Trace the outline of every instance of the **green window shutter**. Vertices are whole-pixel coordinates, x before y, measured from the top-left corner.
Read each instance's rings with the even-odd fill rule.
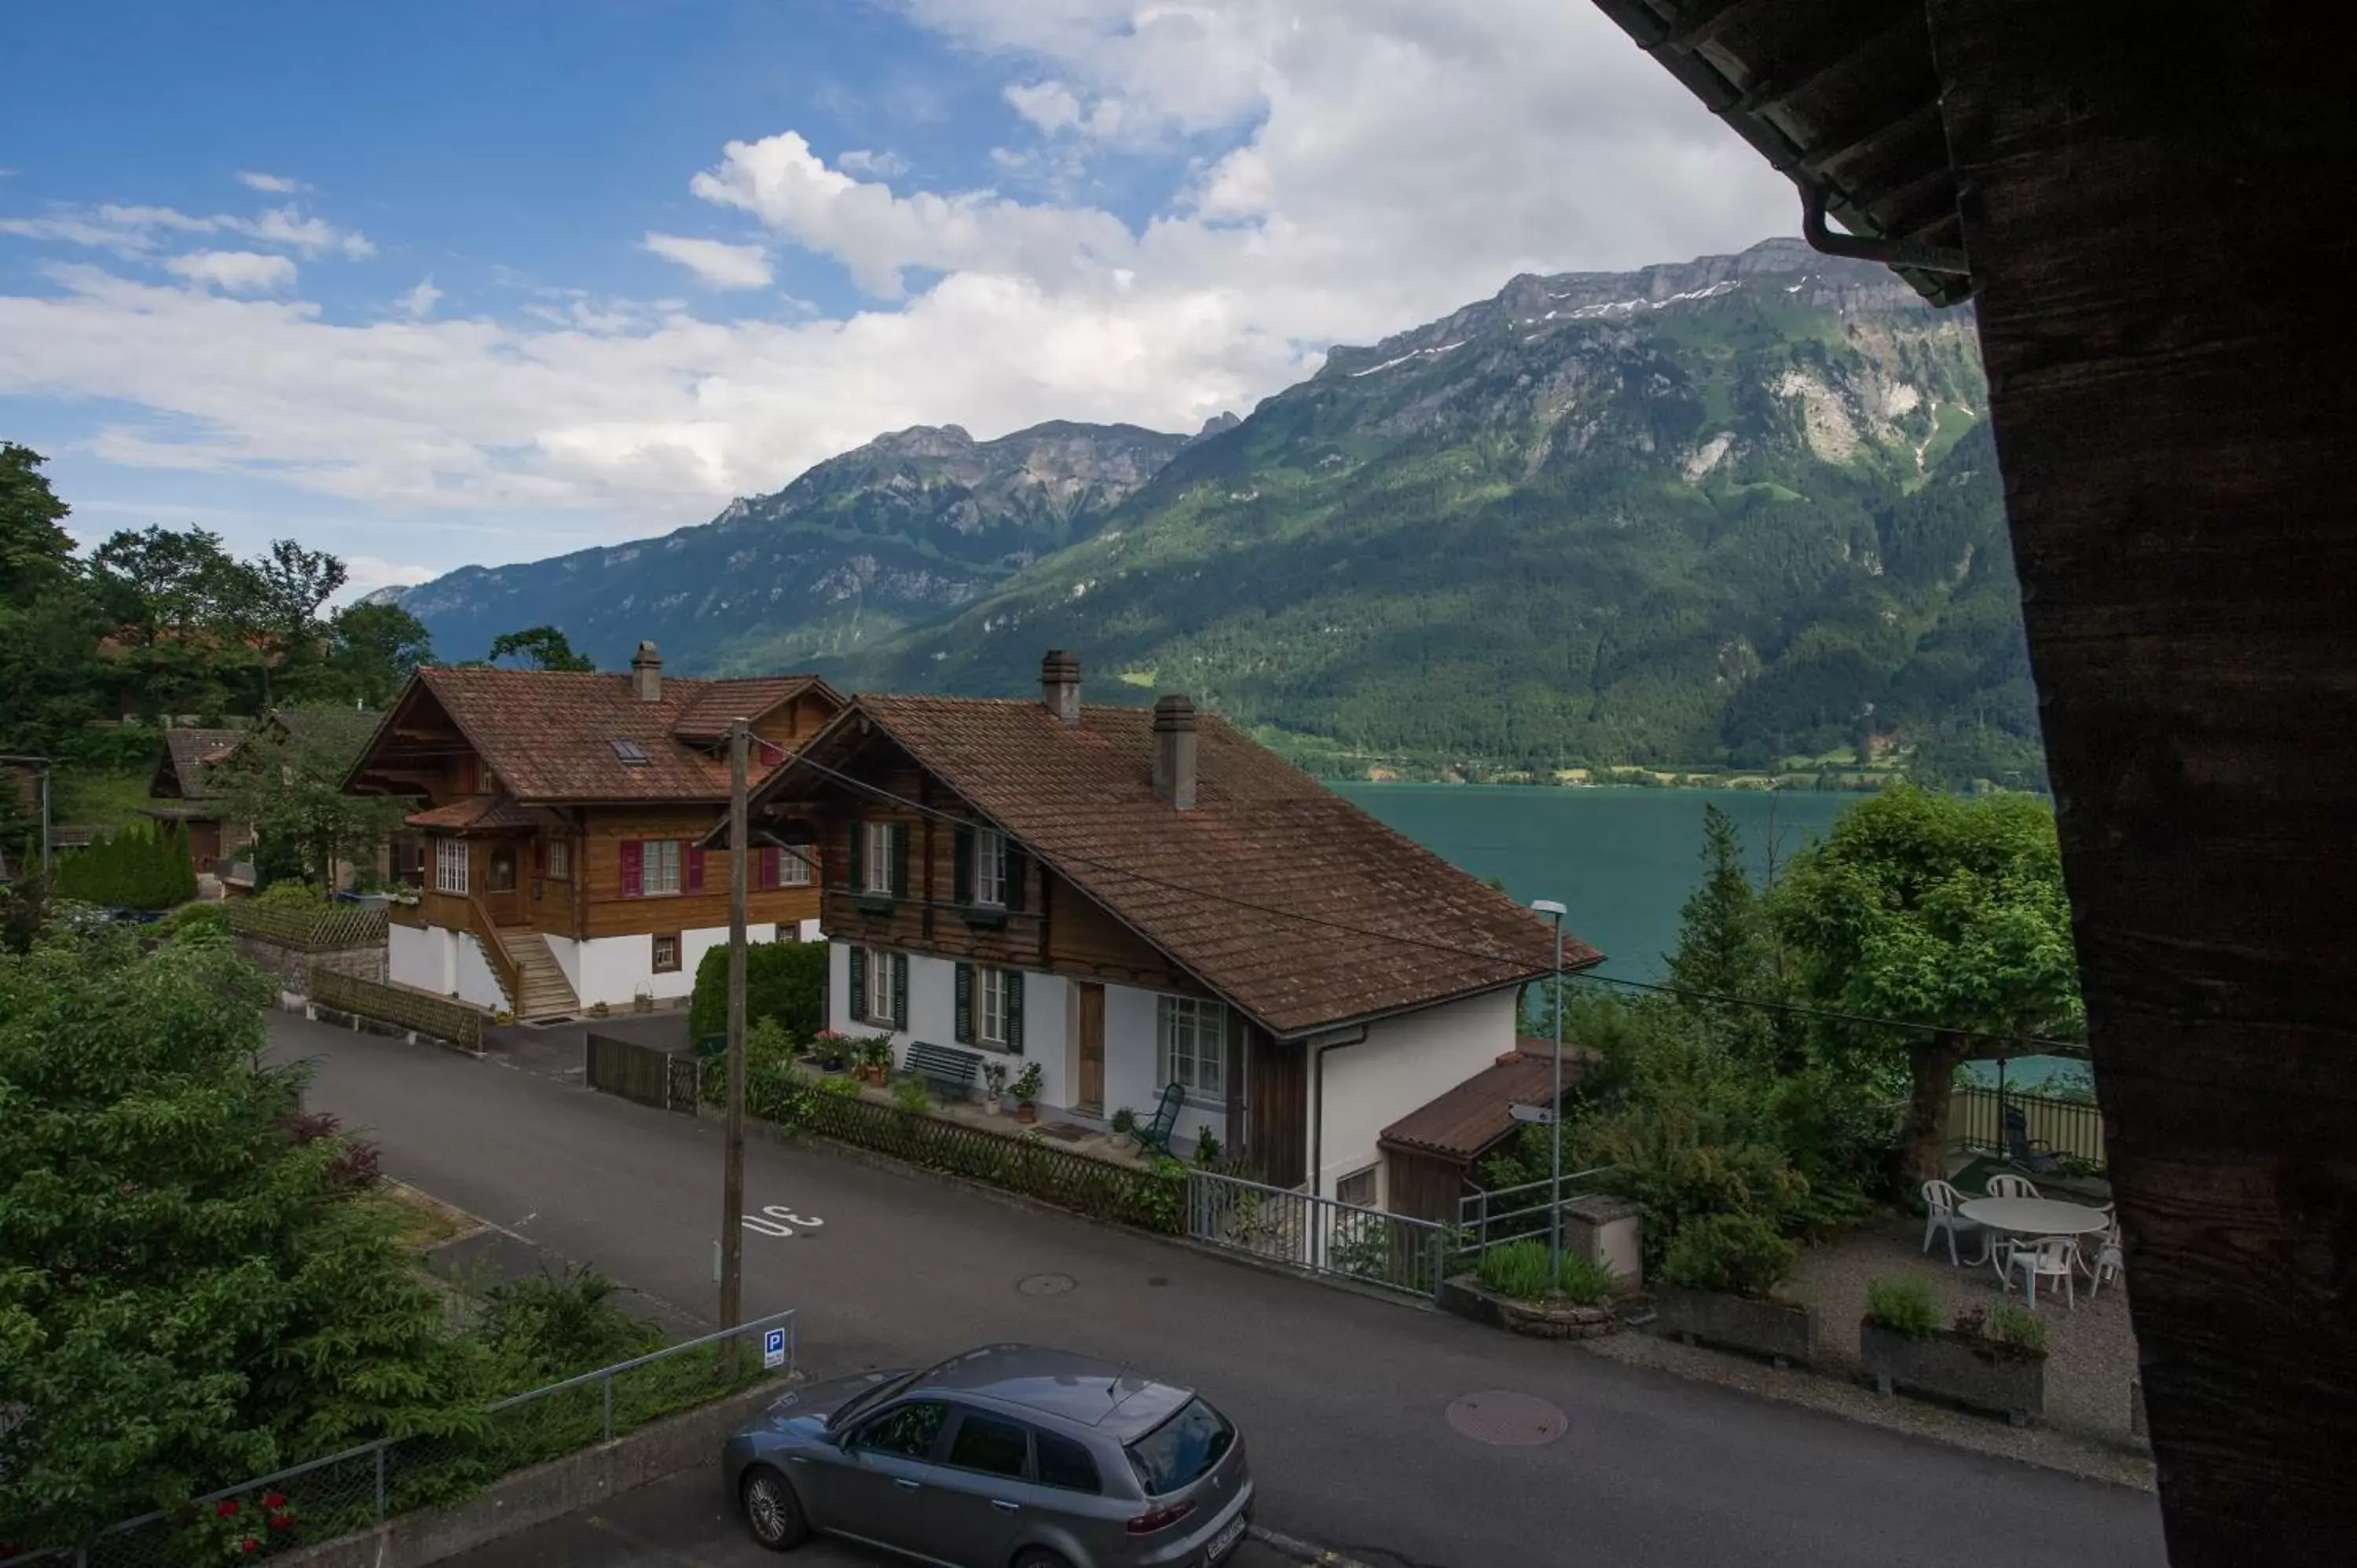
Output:
[[[892,1015],[891,1023],[896,1029],[906,1029],[908,1018],[907,996],[908,960],[905,954],[895,953],[887,956],[891,966]]]
[[[974,966],[968,962],[958,962],[955,967],[954,1038],[960,1043],[971,1043],[974,1035]]]
[[[1021,972],[1009,970],[1004,972],[1006,990],[1006,1028],[1007,1047],[1012,1054],[1023,1054],[1023,1000],[1024,976]]]
[[[891,884],[893,897],[907,898],[909,889],[909,830],[906,823],[895,823],[888,829],[891,851]]]
[[[1005,848],[1005,908],[1010,911],[1020,912],[1026,908],[1025,888],[1029,861],[1010,840]]]
[[[864,823],[856,819],[849,822],[845,861],[847,884],[850,890],[856,893],[865,890],[865,884],[863,870],[864,839]]]
[[[848,1016],[856,1021],[866,1021],[866,953],[864,948],[855,945],[848,948]]]
[[[973,865],[974,841],[973,830],[961,825],[955,830],[953,837],[954,867],[953,875],[953,901],[961,906],[973,902]]]

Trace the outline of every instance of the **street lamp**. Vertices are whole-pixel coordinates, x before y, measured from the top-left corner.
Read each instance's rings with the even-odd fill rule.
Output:
[[[1553,1079],[1548,1118],[1551,1131],[1551,1161],[1549,1216],[1551,1277],[1559,1286],[1561,1263],[1561,1219],[1559,1210],[1562,1155],[1561,1136],[1563,1021],[1562,994],[1563,961],[1563,920],[1567,911],[1564,903],[1549,899],[1534,900],[1530,908],[1552,920],[1555,944],[1553,1000],[1554,1035]]]

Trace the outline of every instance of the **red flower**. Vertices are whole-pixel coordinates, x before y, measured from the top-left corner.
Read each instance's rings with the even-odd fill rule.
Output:
[[[268,1520],[268,1527],[273,1530],[285,1530],[292,1527],[294,1520],[290,1513],[280,1512],[272,1514]]]
[[[274,1510],[284,1509],[289,1501],[285,1495],[273,1491],[264,1493],[261,1500],[263,1505],[266,1509]]]
[[[216,1518],[227,1518],[235,1515],[239,1510],[239,1505],[234,1498],[225,1498],[217,1503],[215,1512]]]
[[[239,1549],[241,1552],[250,1553],[259,1549],[261,1543],[257,1539],[251,1537],[246,1537],[240,1543]]]

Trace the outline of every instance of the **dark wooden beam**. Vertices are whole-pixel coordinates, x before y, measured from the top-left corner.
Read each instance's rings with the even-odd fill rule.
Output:
[[[2171,1562],[2180,1565],[2345,1563],[2357,1550],[2357,535],[2350,493],[2357,401],[2348,292],[2357,270],[2352,97],[2342,52],[2322,47],[2304,6],[2188,0],[2160,11],[2075,0],[1930,0],[1928,15],[1978,297],[1978,321],[2060,820],[2109,1155],[2126,1236],[2128,1283]]]

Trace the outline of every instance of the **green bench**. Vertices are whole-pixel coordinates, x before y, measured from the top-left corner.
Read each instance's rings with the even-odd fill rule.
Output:
[[[920,1041],[912,1044],[906,1053],[905,1070],[921,1077],[945,1100],[971,1100],[983,1058],[977,1053]]]

